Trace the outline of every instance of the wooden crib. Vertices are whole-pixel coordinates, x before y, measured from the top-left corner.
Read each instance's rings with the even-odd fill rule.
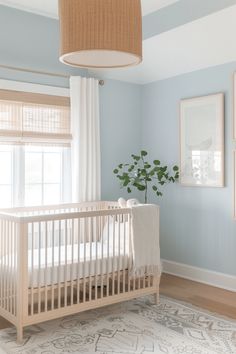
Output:
[[[92,203],[71,204],[47,207],[6,209],[0,211],[0,315],[16,326],[17,330],[17,340],[22,341],[24,327],[60,317],[138,297],[149,294],[154,294],[157,302],[159,297],[159,276],[147,275],[142,277],[132,276],[130,271],[132,263],[131,250],[131,208],[119,208],[117,202],[90,202]]]

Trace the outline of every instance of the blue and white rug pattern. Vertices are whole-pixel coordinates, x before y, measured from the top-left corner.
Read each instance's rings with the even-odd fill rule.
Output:
[[[29,327],[25,332],[25,339],[23,344],[19,346],[15,343],[16,333],[14,328],[0,330],[0,346],[5,353],[12,354],[67,354],[71,353],[130,354],[146,354],[150,353],[161,354],[236,354],[236,321],[225,319],[178,301],[162,297],[159,305],[154,305],[152,296],[98,309]]]

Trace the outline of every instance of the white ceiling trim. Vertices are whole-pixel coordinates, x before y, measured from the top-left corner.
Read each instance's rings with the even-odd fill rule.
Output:
[[[236,33],[236,5],[225,9],[174,29],[149,38],[143,42],[143,61],[139,66],[131,68],[117,69],[112,71],[108,70],[90,71],[90,73],[100,77],[130,82],[138,84],[145,84],[208,68],[236,61],[236,44],[232,39],[233,34]]]
[[[58,19],[57,7],[56,10],[57,11],[46,11],[39,8],[38,7],[36,8],[22,4],[19,0],[17,2],[9,0],[0,0],[0,5],[4,5],[10,7],[23,11],[35,14],[42,16],[51,18],[56,19]],[[52,0],[47,0],[50,1]]]
[[[0,4],[18,9],[24,11],[37,14],[39,15],[56,19],[58,18],[58,0],[4,0],[0,0]],[[170,5],[180,0],[142,0],[142,11],[144,16],[153,12],[157,11],[162,8]]]
[[[162,8],[166,7],[173,4],[174,3],[178,2],[180,0],[142,0],[142,12],[143,16],[144,16],[159,10]]]

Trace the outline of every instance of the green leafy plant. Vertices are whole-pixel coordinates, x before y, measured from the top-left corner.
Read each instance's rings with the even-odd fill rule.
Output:
[[[133,188],[135,188],[144,193],[144,200],[147,204],[147,199],[149,187],[151,186],[153,191],[158,197],[163,195],[162,194],[160,187],[168,183],[174,183],[178,180],[179,176],[179,167],[175,165],[170,173],[167,166],[162,166],[160,160],[154,160],[153,163],[148,162],[147,153],[146,151],[142,150],[139,155],[131,155],[132,159],[132,163],[119,164],[113,171],[117,178],[120,180],[122,188],[126,188],[128,193],[131,193]]]

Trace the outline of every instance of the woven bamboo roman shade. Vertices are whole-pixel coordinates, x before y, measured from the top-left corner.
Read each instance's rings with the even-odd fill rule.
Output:
[[[0,137],[1,141],[12,141],[17,143],[38,142],[62,144],[69,143],[72,138],[71,134],[70,113],[70,98],[55,96],[4,90],[0,90]]]
[[[109,68],[124,67],[139,64],[142,60],[142,25],[141,0],[59,0],[59,12],[61,39],[61,52],[60,59],[63,63],[74,66],[93,68]]]

